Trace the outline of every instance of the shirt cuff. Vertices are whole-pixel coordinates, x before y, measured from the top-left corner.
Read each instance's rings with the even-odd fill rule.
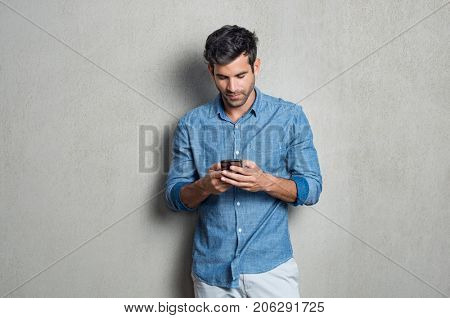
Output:
[[[295,175],[290,178],[296,183],[297,189],[297,197],[296,201],[291,203],[294,206],[303,205],[307,198],[309,193],[309,185],[307,181],[304,177],[296,175]]]
[[[177,210],[182,210],[186,211],[191,212],[196,210],[196,208],[190,208],[184,205],[181,199],[180,195],[181,189],[184,185],[192,183],[190,182],[177,182],[172,188],[170,194],[171,201],[172,201]]]

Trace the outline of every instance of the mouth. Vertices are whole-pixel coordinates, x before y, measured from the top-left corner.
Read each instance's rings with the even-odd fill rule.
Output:
[[[227,94],[227,97],[232,100],[235,100],[239,98],[240,94]]]

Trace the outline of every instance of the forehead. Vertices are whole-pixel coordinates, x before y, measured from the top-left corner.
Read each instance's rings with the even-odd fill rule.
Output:
[[[244,53],[243,53],[231,62],[227,64],[215,64],[214,67],[215,73],[219,73],[225,75],[232,75],[240,72],[249,70],[250,69],[250,65],[248,61],[248,55],[244,55]]]

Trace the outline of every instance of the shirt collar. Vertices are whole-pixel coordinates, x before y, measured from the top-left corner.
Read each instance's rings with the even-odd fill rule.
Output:
[[[212,102],[212,107],[210,108],[210,112],[209,117],[211,118],[218,115],[224,118],[226,117],[223,106],[223,102],[221,97],[221,93],[219,92],[216,96]],[[249,111],[255,115],[255,116],[262,110],[261,106],[262,102],[262,94],[259,88],[255,86],[254,85],[255,94],[256,92],[256,97],[252,106]]]

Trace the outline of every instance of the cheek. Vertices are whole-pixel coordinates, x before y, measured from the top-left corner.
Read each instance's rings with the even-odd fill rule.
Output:
[[[219,93],[225,94],[227,90],[226,86],[227,85],[221,82],[216,82],[216,85],[217,89],[221,92]]]
[[[250,77],[247,78],[243,81],[242,86],[244,88],[248,91],[251,92],[253,81],[254,80]]]

